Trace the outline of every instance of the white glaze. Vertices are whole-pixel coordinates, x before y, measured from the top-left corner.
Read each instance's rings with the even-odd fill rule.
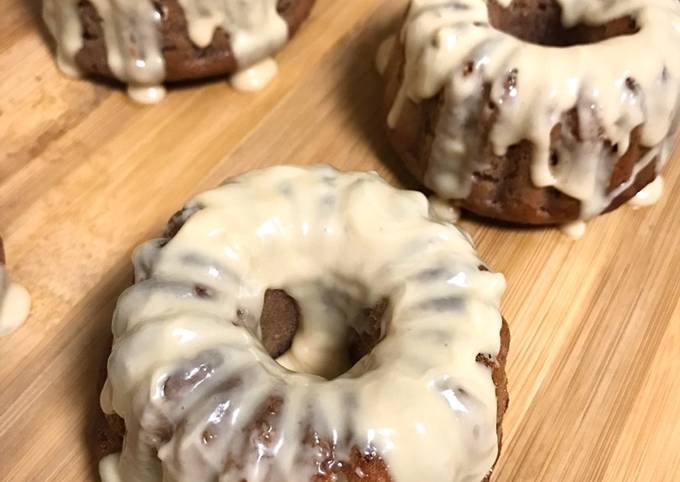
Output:
[[[664,180],[662,176],[658,176],[655,180],[644,188],[633,197],[628,203],[635,209],[652,206],[659,202],[663,195],[664,189]]]
[[[639,28],[639,33],[614,38],[594,44],[560,48],[540,46],[523,41],[490,27],[486,0],[413,0],[401,36],[406,59],[403,83],[389,115],[388,124],[395,126],[406,102],[420,102],[444,91],[444,105],[440,112],[425,181],[426,185],[444,198],[464,200],[470,193],[473,172],[484,167],[476,156],[479,141],[462,127],[480,117],[483,85],[491,85],[491,98],[497,107],[498,117],[491,131],[490,140],[495,155],[504,155],[510,147],[526,139],[534,145],[532,180],[536,187],[553,187],[581,201],[581,219],[586,220],[598,215],[622,192],[632,184],[634,177],[611,194],[607,190],[614,162],[628,150],[632,129],[642,127],[642,145],[650,148],[652,153],[639,162],[636,172],[656,159],[659,170],[670,156],[672,142],[680,123],[680,56],[676,54],[680,39],[680,3],[675,0],[625,0],[621,1],[557,0],[563,9],[563,23],[567,26],[581,24],[600,25],[625,16],[633,17]],[[551,166],[551,131],[572,108],[578,111],[581,139],[570,139],[568,134],[560,145],[553,146],[559,159],[557,166]],[[517,73],[514,86],[506,82],[513,71]],[[609,138],[616,152],[602,141]],[[508,6],[512,0],[500,0],[500,4]],[[635,80],[632,90],[627,79]]]
[[[489,369],[475,361],[478,353],[497,354],[500,348],[500,300],[506,284],[502,275],[480,270],[481,263],[467,237],[456,226],[429,218],[427,199],[418,192],[398,191],[373,173],[341,173],[329,167],[300,168],[279,166],[237,177],[189,202],[184,226],[167,244],[154,240],[139,247],[134,256],[137,283],[120,297],[113,322],[114,343],[109,363],[109,384],[102,402],[126,420],[127,440],[113,476],[107,461],[103,481],[189,481],[280,480],[304,482],[321,471],[328,452],[301,444],[308,423],[320,438],[335,443],[335,460],[346,460],[352,447],[384,457],[394,482],[480,481],[487,474],[497,455],[495,390]],[[301,305],[301,324],[290,351],[275,362],[256,338],[265,289],[284,288]],[[345,332],[362,309],[388,297],[391,305],[382,327],[387,336],[349,371],[331,381],[308,373],[287,371],[283,366],[334,376],[350,367],[343,350]],[[252,438],[246,427],[262,403],[273,396],[282,398],[281,415],[268,420],[270,444]],[[193,391],[171,400],[162,389],[170,374],[198,373]],[[236,453],[244,468],[224,469],[225,456]],[[215,422],[209,444],[201,442],[209,419]],[[210,299],[196,295],[196,284],[211,292]],[[155,434],[169,430],[173,437],[161,441]]]
[[[377,51],[375,61],[375,65],[378,72],[382,74],[386,71],[387,67],[397,41],[396,35],[389,35],[386,39],[382,41]]]
[[[78,17],[77,8],[77,0],[43,0],[43,17],[49,30],[55,39],[57,46],[57,65],[63,73],[70,77],[80,77],[80,71],[75,60],[76,55],[81,49],[83,45],[83,36],[82,25]]]
[[[140,86],[132,84],[127,87],[128,96],[134,101],[140,104],[147,105],[151,105],[160,102],[166,95],[166,90],[162,85],[146,86]]]
[[[99,463],[99,471],[102,481],[107,482],[127,482],[122,479],[119,472],[118,468],[120,461],[120,455],[115,453],[106,456],[101,459]]]
[[[158,102],[164,97],[165,62],[162,53],[160,30],[162,17],[151,0],[90,0],[102,20],[109,68],[116,77],[129,85],[128,92],[133,100],[146,104]],[[270,56],[281,48],[288,38],[288,26],[277,10],[277,0],[253,0],[246,2],[242,0],[178,0],[184,11],[190,39],[199,48],[209,47],[217,28],[229,33],[233,53],[240,69],[245,69]],[[44,0],[43,17],[57,43],[57,62],[62,71],[72,77],[80,74],[75,57],[83,46],[83,29],[78,13],[78,0]],[[251,79],[250,90],[259,82],[264,83],[277,72],[268,61],[255,70],[259,75],[258,79]],[[237,78],[236,83],[242,85],[247,81]]]
[[[459,208],[453,205],[451,201],[443,199],[435,195],[429,198],[429,213],[432,218],[442,221],[452,223],[456,223],[460,220],[461,212]]]
[[[9,335],[21,326],[28,316],[30,309],[31,302],[29,293],[23,286],[11,281],[3,265],[0,263],[0,336]]]
[[[277,6],[278,0],[224,0],[220,1],[210,0],[179,0],[185,14],[191,39],[198,47],[206,47],[211,43],[216,29],[221,28],[230,35],[231,47],[241,67],[247,67],[268,56],[279,49],[286,41],[288,37],[288,28],[286,23],[277,12]]]
[[[271,57],[267,58],[231,76],[230,83],[234,89],[244,92],[253,92],[261,90],[267,86],[276,76],[278,72],[278,67],[276,63]]]
[[[578,240],[582,239],[585,235],[587,228],[586,222],[581,220],[577,220],[560,226],[560,229],[564,235],[574,240]]]

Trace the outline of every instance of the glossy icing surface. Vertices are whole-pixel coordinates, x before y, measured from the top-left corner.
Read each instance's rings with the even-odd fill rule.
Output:
[[[100,17],[106,43],[108,67],[118,79],[128,84],[131,98],[142,103],[153,103],[163,98],[162,84],[165,77],[165,66],[160,35],[161,12],[151,0],[90,0]],[[288,38],[288,27],[277,11],[277,0],[225,0],[221,1],[201,0],[179,0],[185,16],[190,39],[199,48],[209,47],[217,28],[222,29],[230,35],[231,47],[240,68],[244,69],[268,57],[281,48]],[[83,46],[83,29],[78,12],[80,0],[45,0],[43,4],[43,17],[57,43],[57,61],[62,71],[73,77],[79,74],[76,56]],[[266,76],[260,76],[258,87],[264,87]],[[252,91],[255,84],[251,82],[248,86]],[[270,79],[273,71],[269,68]]]
[[[404,81],[387,121],[394,126],[407,99],[417,103],[443,92],[444,105],[440,112],[425,180],[427,186],[446,199],[465,199],[470,192],[474,172],[483,167],[476,155],[476,144],[464,127],[479,116],[485,86],[489,86],[491,100],[497,113],[489,137],[495,155],[502,156],[512,146],[525,139],[533,143],[532,180],[535,187],[552,187],[580,201],[582,221],[597,216],[620,194],[630,186],[638,172],[656,160],[659,171],[670,156],[672,145],[680,123],[680,57],[676,51],[680,41],[680,3],[675,0],[625,0],[621,1],[557,0],[562,9],[562,22],[567,28],[579,25],[603,25],[624,17],[633,19],[639,31],[633,34],[614,37],[595,43],[565,47],[549,47],[523,41],[493,27],[489,20],[489,9],[485,0],[413,0],[400,38],[405,55]],[[631,179],[609,192],[609,183],[615,162],[629,149],[632,132],[641,129],[641,145],[650,150],[638,163]],[[578,135],[564,134],[561,144],[551,144],[551,132],[571,112],[577,112]],[[504,7],[512,6],[511,0],[497,1]]]
[[[102,462],[103,481],[223,481],[310,480],[316,474],[328,474],[354,451],[384,459],[394,482],[482,481],[497,456],[496,397],[490,370],[476,361],[478,353],[494,356],[500,351],[500,299],[505,287],[504,276],[484,270],[467,235],[451,224],[430,218],[428,200],[420,193],[396,190],[374,173],[341,173],[329,167],[302,168],[279,166],[239,176],[189,202],[182,216],[185,223],[172,239],[154,240],[139,247],[134,256],[136,284],[121,296],[113,320],[114,343],[108,366],[109,378],[102,396],[102,408],[125,418],[127,433],[123,452]],[[289,351],[276,361],[266,353],[259,339],[259,321],[266,289],[284,289],[299,304],[302,320]],[[347,356],[347,330],[361,332],[360,311],[388,298],[390,307],[381,322],[381,341],[353,366]]]

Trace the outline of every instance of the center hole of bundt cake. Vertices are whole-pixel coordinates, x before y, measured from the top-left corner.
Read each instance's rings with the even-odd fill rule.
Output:
[[[262,343],[267,352],[283,366],[292,371],[320,376],[330,380],[336,378],[349,370],[378,344],[383,336],[383,320],[388,310],[388,300],[384,299],[370,307],[363,300],[354,298],[346,293],[319,286],[305,289],[306,292],[318,292],[318,298],[312,301],[316,309],[304,309],[301,304],[310,303],[309,299],[297,301],[287,291],[279,289],[266,290],[260,322],[260,334]],[[315,313],[319,315],[328,316],[328,320],[306,319],[304,313]]]
[[[614,37],[633,34],[639,30],[633,18],[627,17],[618,19],[603,25],[579,25],[572,27],[565,27],[562,22],[562,8],[556,0],[515,0],[507,7],[502,6],[494,0],[490,0],[488,4],[490,24],[495,28],[527,42],[544,46],[565,47],[598,43]]]

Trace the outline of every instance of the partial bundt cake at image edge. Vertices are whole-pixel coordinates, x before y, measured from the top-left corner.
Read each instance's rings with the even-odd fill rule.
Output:
[[[30,310],[31,300],[28,291],[22,286],[10,279],[5,266],[6,261],[4,245],[2,237],[0,237],[0,337],[9,335],[18,329],[28,316]]]
[[[418,472],[430,481],[487,480],[500,451],[502,419],[508,402],[505,368],[510,333],[497,308],[505,285],[502,275],[489,271],[476,255],[469,239],[455,226],[428,218],[428,202],[421,194],[393,189],[373,173],[342,173],[326,167],[300,168],[279,166],[233,178],[219,188],[196,197],[170,221],[165,237],[144,244],[134,253],[136,284],[120,297],[113,323],[114,340],[101,400],[108,422],[99,421],[96,443],[101,456],[100,471],[104,482],[146,475],[148,480],[161,480],[161,472],[173,480],[209,481],[219,477],[247,482],[310,481],[396,482],[413,480]]]
[[[145,103],[157,102],[164,94],[163,83],[230,75],[234,86],[243,90],[256,90],[264,86],[276,72],[276,64],[271,58],[296,32],[311,11],[315,0],[257,0],[250,2],[231,0],[207,4],[196,0],[146,0],[113,3],[109,0],[44,0],[43,17],[57,43],[57,60],[61,70],[71,76],[92,75],[120,80],[129,86],[128,91],[135,100]]]
[[[648,187],[635,201],[643,203],[658,199],[662,185],[660,172],[672,153],[680,122],[680,58],[669,45],[680,45],[680,4],[674,0],[636,1],[619,5],[571,0],[460,1],[452,2],[429,0],[412,3],[388,60],[384,60],[388,133],[395,150],[412,173],[440,197],[481,216],[521,224],[549,225],[585,221],[620,206]]]

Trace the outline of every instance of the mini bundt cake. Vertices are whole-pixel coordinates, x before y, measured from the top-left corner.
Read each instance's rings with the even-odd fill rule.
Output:
[[[454,225],[429,218],[427,199],[420,193],[396,190],[374,173],[341,173],[329,167],[302,168],[279,166],[245,174],[195,198],[170,221],[165,237],[143,244],[134,254],[136,283],[121,296],[113,319],[113,345],[100,404],[110,422],[97,441],[103,456],[99,468],[104,482],[127,481],[349,482],[486,481],[499,453],[502,418],[507,405],[505,365],[509,334],[498,308],[506,284],[502,275],[491,272],[478,258],[468,237]]]
[[[8,335],[17,329],[27,317],[30,309],[30,297],[27,291],[23,286],[11,281],[5,268],[5,255],[3,241],[0,236],[0,336]]]
[[[680,3],[676,0],[630,0],[618,2],[595,0],[413,0],[398,39],[382,49],[381,67],[385,69],[387,120],[392,144],[409,169],[437,195],[479,215],[515,223],[539,225],[581,223],[630,200],[656,178],[671,155],[680,120]],[[659,191],[660,179],[648,189]],[[643,193],[641,197],[648,201],[654,197]]]
[[[117,79],[127,84],[131,98],[143,103],[154,103],[164,96],[163,82],[198,79],[221,75],[231,75],[233,86],[243,90],[256,90],[264,86],[275,74],[277,69],[271,56],[283,46],[309,14],[315,0],[227,0],[208,2],[200,0],[44,0],[43,17],[57,44],[57,61],[62,71],[72,76],[87,74]]]

